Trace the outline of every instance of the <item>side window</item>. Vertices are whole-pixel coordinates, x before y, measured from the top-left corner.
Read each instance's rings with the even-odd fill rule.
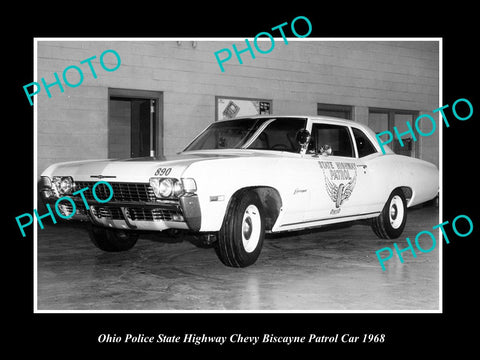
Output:
[[[292,118],[279,118],[267,125],[267,126],[257,138],[248,148],[252,149],[275,150],[293,152],[299,152],[300,148],[296,140],[296,135],[298,131],[305,128],[306,124],[306,120],[300,120]]]
[[[313,123],[312,128],[312,137],[309,150],[314,150],[316,153],[347,157],[354,157],[353,145],[351,141],[351,137],[347,127],[338,125]],[[311,148],[313,144],[314,149]]]
[[[359,155],[360,158],[371,154],[377,152],[377,151],[371,142],[365,134],[361,130],[352,127],[353,132],[355,139],[356,144]]]

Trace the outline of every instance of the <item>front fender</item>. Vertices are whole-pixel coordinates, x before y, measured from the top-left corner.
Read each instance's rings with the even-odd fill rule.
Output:
[[[265,208],[269,208],[266,214],[267,228],[271,228],[278,216],[282,203],[281,190],[278,186],[278,159],[248,159],[226,159],[195,163],[190,166],[182,176],[195,179],[197,186],[197,193],[201,216],[200,232],[212,232],[219,231],[223,223],[230,201],[239,191],[247,189],[254,189],[258,194]]]

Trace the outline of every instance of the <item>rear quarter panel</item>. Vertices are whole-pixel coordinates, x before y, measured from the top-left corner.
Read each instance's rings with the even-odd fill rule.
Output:
[[[407,187],[411,189],[412,195],[407,202],[407,206],[410,207],[427,201],[432,199],[438,194],[439,188],[439,171],[435,165],[419,159],[395,154],[387,154],[374,157],[367,162],[368,168],[372,181],[372,187],[380,196],[375,198],[384,200],[379,204],[382,208],[390,194],[395,188],[402,187]]]

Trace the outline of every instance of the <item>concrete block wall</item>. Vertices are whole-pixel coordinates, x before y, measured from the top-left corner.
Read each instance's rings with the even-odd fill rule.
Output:
[[[354,107],[354,120],[368,124],[368,107],[412,110],[429,113],[438,106],[439,77],[438,62],[438,42],[422,41],[325,41],[289,39],[288,45],[279,37],[273,50],[267,54],[256,53],[253,60],[248,52],[241,54],[243,64],[239,64],[234,54],[224,65],[226,71],[222,73],[213,53],[225,47],[231,50],[234,43],[240,51],[246,47],[243,39],[228,41],[197,41],[194,47],[192,41],[91,41],[55,41],[39,40],[37,44],[37,81],[44,77],[47,83],[53,83],[55,71],[61,79],[63,70],[70,65],[80,66],[85,77],[79,87],[71,88],[63,83],[64,93],[56,85],[50,88],[52,97],[48,98],[44,89],[34,98],[37,103],[38,168],[39,174],[51,163],[62,161],[106,158],[108,146],[108,88],[118,88],[159,91],[163,93],[164,154],[169,155],[178,152],[200,131],[215,119],[215,96],[273,99],[273,114],[297,114],[316,115],[317,103],[350,105]],[[114,49],[121,56],[121,66],[116,70],[108,73],[100,66],[99,57],[107,49]],[[421,156],[438,164],[438,133],[422,141]],[[96,55],[92,62],[97,74],[96,80],[87,65],[79,62]],[[107,54],[104,58],[106,66],[112,68],[117,64],[114,56]],[[72,84],[79,80],[74,69],[68,72],[68,79]]]

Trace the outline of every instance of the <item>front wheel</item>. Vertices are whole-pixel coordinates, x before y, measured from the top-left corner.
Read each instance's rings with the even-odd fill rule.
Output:
[[[391,239],[398,238],[402,233],[406,224],[407,214],[407,209],[405,195],[401,189],[395,189],[390,195],[380,215],[376,218],[372,219],[371,225],[373,230],[378,237],[384,239]]]
[[[256,193],[252,191],[246,191],[238,194],[232,199],[228,209],[221,229],[218,235],[218,240],[215,244],[215,250],[222,263],[228,266],[235,267],[246,267],[253,264],[259,256],[262,248],[265,234],[265,223],[262,205]]]
[[[138,239],[138,234],[133,232],[117,229],[112,229],[100,227],[94,225],[90,225],[88,229],[89,236],[93,244],[98,248],[104,251],[109,252],[115,252],[126,251],[132,248],[136,243]]]

